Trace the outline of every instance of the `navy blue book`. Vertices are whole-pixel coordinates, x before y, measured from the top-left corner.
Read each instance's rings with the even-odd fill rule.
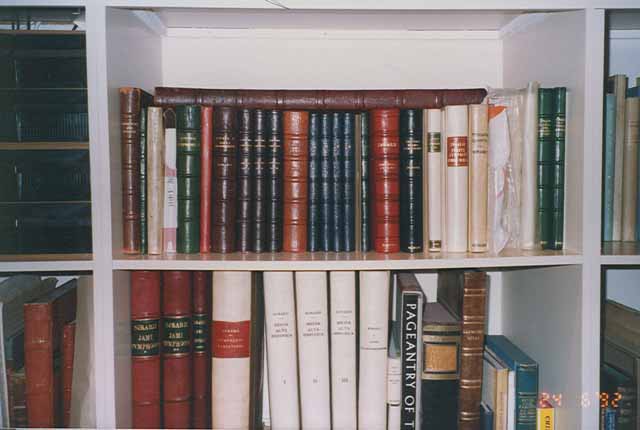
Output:
[[[322,112],[320,115],[320,210],[319,222],[320,220],[319,232],[320,250],[325,252],[334,250],[333,211],[333,196],[332,191],[333,183],[332,142],[333,121],[330,112]]]
[[[309,153],[308,186],[308,221],[307,225],[308,231],[307,243],[308,251],[313,252],[321,250],[320,241],[320,234],[321,214],[320,210],[321,198],[321,170],[320,166],[321,162],[320,121],[321,114],[317,112],[311,112],[309,115]]]
[[[355,251],[355,190],[355,165],[356,161],[355,156],[355,113],[347,111],[344,115],[343,159],[344,166],[343,171],[344,175],[343,179],[344,217],[344,251],[350,252]]]
[[[538,363],[536,362],[523,351],[515,345],[506,337],[502,335],[489,335],[485,337],[485,345],[487,350],[502,361],[510,370],[515,372],[515,390],[516,394],[515,405],[515,430],[535,430],[536,428],[538,389]]]
[[[494,430],[494,412],[486,403],[482,402],[480,406],[481,416],[481,423],[480,430]]]

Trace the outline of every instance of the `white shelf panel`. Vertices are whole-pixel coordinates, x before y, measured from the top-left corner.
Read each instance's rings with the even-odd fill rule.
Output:
[[[606,265],[623,265],[640,266],[640,242],[603,242],[602,247],[601,264]]]
[[[113,260],[113,269],[120,270],[248,270],[252,271],[275,270],[400,270],[459,268],[490,268],[542,266],[577,265],[582,264],[582,256],[568,251],[506,251],[497,257],[484,254],[446,254],[442,255],[422,253],[412,255],[405,253],[390,254],[370,253],[283,253],[179,254],[168,256],[132,256],[120,255]]]
[[[92,254],[30,254],[25,255],[0,255],[0,272],[56,272],[79,271],[91,271],[93,268]]]

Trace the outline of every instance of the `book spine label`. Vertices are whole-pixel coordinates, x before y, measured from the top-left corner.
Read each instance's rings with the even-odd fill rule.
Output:
[[[210,106],[201,106],[201,171],[200,194],[200,253],[211,253],[211,232],[212,210],[211,204],[212,182],[213,137],[213,108]]]
[[[329,362],[328,310],[327,295],[327,272],[296,272],[296,299],[298,335],[298,347],[301,419],[302,428],[331,428],[330,379]]]
[[[140,239],[140,246],[141,254],[147,254],[148,250],[147,234],[147,141],[146,137],[147,133],[147,107],[141,109],[140,124],[140,137],[139,141],[140,161]]]
[[[192,424],[194,428],[210,428],[211,399],[210,401],[211,383],[210,334],[212,290],[211,285],[211,272],[201,271],[194,271],[193,276],[193,303],[192,326],[193,361],[193,397]]]
[[[226,107],[221,107],[214,110],[214,126],[213,170],[214,178],[213,203],[213,218],[212,251],[222,253],[235,252],[236,239],[235,235],[236,229],[235,223],[236,219],[236,171],[237,165],[236,161],[237,151],[236,128],[236,111]]]
[[[75,328],[76,326],[75,321],[64,325],[62,339],[62,390],[63,424],[67,429],[70,425],[70,419],[72,392],[73,368],[75,341]]]
[[[520,232],[520,245],[522,249],[533,249],[537,247],[538,243],[536,239],[537,199],[537,177],[536,173],[537,163],[538,117],[538,94],[539,84],[536,82],[530,82],[527,87],[525,96],[524,107],[524,135],[522,156],[521,197]]]
[[[414,110],[401,110],[400,115],[400,180],[402,191],[400,195],[400,217],[402,221],[400,229],[400,249],[405,252],[414,253],[423,251],[423,166],[422,129],[422,110],[412,109]]]
[[[468,227],[468,176],[469,166],[468,129],[468,113],[467,106],[446,106],[447,143],[446,194],[446,216],[447,252],[467,252]]]
[[[636,241],[636,215],[638,192],[638,146],[640,139],[640,97],[630,97],[626,99],[625,107],[626,111],[625,116],[625,130],[623,160],[622,201],[622,241]]]
[[[320,115],[320,203],[320,221],[319,232],[320,250],[326,252],[334,250],[333,219],[332,215],[333,201],[332,185],[333,177],[333,169],[332,156],[334,143],[332,138],[333,118],[329,112],[322,112]]]
[[[320,200],[321,196],[320,169],[320,113],[316,112],[309,112],[309,152],[308,175],[308,218],[307,251],[314,252],[320,250]]]
[[[622,202],[623,180],[625,136],[626,124],[626,101],[627,77],[623,75],[616,75],[610,78],[616,100],[615,138],[614,175],[613,219],[612,240],[617,241],[622,240]]]
[[[201,110],[199,105],[186,105],[176,107],[178,140],[177,145],[177,176],[178,180],[177,205],[177,217],[178,221],[177,234],[177,251],[181,253],[195,253],[199,251],[200,239],[200,198],[201,144]]]
[[[187,428],[191,426],[192,387],[192,331],[191,327],[192,307],[192,273],[185,271],[163,271],[162,308],[163,312],[162,327],[162,345],[163,415],[165,428]]]
[[[238,165],[237,180],[237,192],[236,227],[237,250],[241,252],[249,252],[252,246],[251,231],[251,207],[253,196],[253,192],[252,188],[253,182],[252,178],[253,148],[253,137],[252,114],[249,109],[242,109],[238,114],[239,126]]]
[[[132,271],[131,276],[131,338],[132,420],[132,428],[158,428],[162,426],[161,419],[161,372],[160,349],[161,285],[161,272],[155,271]]]
[[[283,157],[282,126],[282,112],[277,110],[272,110],[267,112],[267,171],[267,199],[266,201],[267,251],[274,252],[278,252],[282,250],[282,192],[283,180],[282,161]]]
[[[422,312],[422,292],[404,292],[401,298],[401,355],[402,379],[401,428],[419,428],[420,422],[419,403],[420,405],[420,388],[418,384],[421,377],[421,344],[419,334],[422,328],[421,318]]]
[[[148,211],[147,215],[148,237],[148,253],[153,255],[162,254],[163,250],[163,241],[162,237],[163,231],[164,199],[164,153],[165,149],[162,108],[154,107],[149,107],[147,111],[147,130],[148,148],[147,155],[147,193]]]
[[[331,419],[332,427],[338,429],[355,429],[357,425],[356,344],[356,272],[341,272],[330,272],[330,290],[331,372]]]
[[[360,311],[359,366],[358,429],[377,430],[386,429],[387,392],[386,387],[387,377],[386,373],[388,340],[389,278],[389,272],[375,271],[361,271],[360,276],[360,285],[365,287],[360,289],[360,296],[359,307]]]
[[[264,272],[265,324],[265,331],[268,361],[268,377],[270,420],[272,428],[291,429],[296,429],[300,427],[300,420],[298,390],[298,373],[296,344],[297,337],[293,277],[293,272]]]
[[[266,132],[266,116],[265,111],[258,109],[253,112],[253,124],[254,128],[253,143],[253,152],[254,158],[252,168],[252,172],[253,184],[252,189],[254,198],[252,208],[252,237],[253,239],[252,250],[258,253],[266,250],[266,207],[268,198],[266,185],[267,185]]]
[[[178,177],[176,164],[177,162],[177,133],[173,111],[170,109],[164,112],[165,131],[164,144],[165,144],[164,159],[164,181],[163,230],[162,234],[163,240],[163,250],[165,254],[172,254],[177,252],[178,206]],[[166,119],[171,116],[171,120]]]
[[[356,203],[355,194],[356,163],[355,150],[355,114],[352,112],[344,112],[344,119],[343,156],[343,171],[344,175],[343,180],[343,193],[344,205],[343,209],[344,215],[344,235],[343,239],[345,252],[352,252],[356,250],[355,219],[355,207]]]
[[[442,154],[441,150],[442,146],[441,135],[441,111],[438,109],[429,109],[424,111],[427,125],[425,129],[426,133],[427,171],[427,182],[428,192],[427,207],[428,229],[424,231],[428,232],[428,250],[431,252],[438,252],[441,250],[442,238],[441,202],[442,198]]]
[[[399,178],[400,166],[399,157],[400,153],[399,134],[399,110],[393,109],[375,109],[370,112],[371,120],[372,173],[374,202],[373,213],[374,248],[376,252],[387,253],[400,252],[399,203]]]
[[[543,249],[550,249],[552,241],[553,228],[554,166],[553,158],[554,148],[554,90],[550,88],[540,88],[538,94],[538,147],[537,152],[538,156],[537,161],[537,191],[538,195],[537,200],[538,211],[537,222],[539,233],[539,241]]]
[[[250,372],[250,359],[252,277],[250,272],[230,272],[214,271],[213,276],[213,299],[211,340],[212,368],[212,428],[247,428],[249,424]]]
[[[563,249],[564,241],[564,216],[565,156],[566,126],[566,119],[567,89],[563,87],[554,88],[555,107],[554,118],[554,151],[552,160],[553,164],[553,195],[552,208],[553,212],[552,219],[553,227],[550,248],[557,250]]]
[[[330,189],[332,205],[331,208],[331,224],[333,228],[331,232],[333,247],[331,251],[339,252],[344,250],[344,235],[345,231],[344,218],[344,188],[343,188],[345,172],[344,171],[344,127],[345,115],[341,112],[332,112],[332,140],[331,153],[332,175],[330,181]]]
[[[308,135],[309,123],[308,112],[298,111],[285,111],[283,117],[284,139],[284,160],[283,193],[284,206],[283,211],[283,252],[305,252],[307,248],[307,229],[308,167],[309,160]]]
[[[605,140],[604,163],[603,203],[603,241],[613,241],[613,212],[615,164],[615,132],[616,110],[616,98],[614,94],[605,94]]]
[[[469,166],[469,220],[468,243],[470,252],[486,252],[488,247],[487,201],[488,197],[488,104],[483,104],[469,105],[469,149],[470,153]]]

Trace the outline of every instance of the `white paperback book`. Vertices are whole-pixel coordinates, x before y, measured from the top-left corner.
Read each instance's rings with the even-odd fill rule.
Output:
[[[441,236],[441,251],[444,252],[448,251],[447,244],[447,218],[446,214],[447,206],[446,208],[447,185],[447,146],[446,109],[442,107],[441,112],[441,162],[440,201]]]
[[[441,115],[440,109],[429,109],[425,111],[426,129],[426,139],[427,175],[425,175],[428,184],[422,189],[427,190],[427,201],[425,207],[426,218],[428,219],[427,227],[424,232],[428,232],[428,250],[431,252],[438,252],[441,250],[442,236],[441,202],[442,194],[442,172]]]
[[[446,106],[446,144],[447,148],[446,163],[446,218],[447,222],[446,231],[446,252],[466,252],[468,235],[468,182],[469,166],[468,125],[468,109],[466,105]]]
[[[267,349],[268,369],[268,384],[271,430],[292,430],[300,428],[300,418],[298,390],[297,339],[294,290],[294,281],[292,272],[264,272],[263,281],[265,308],[265,333]]]
[[[163,249],[165,253],[176,253],[177,241],[177,224],[178,220],[177,205],[178,198],[177,175],[176,163],[177,141],[177,134],[175,126],[175,116],[172,110],[168,110],[166,114],[174,116],[172,122],[173,128],[165,127],[165,137],[164,141],[165,145],[164,160],[164,206],[163,229]]]
[[[212,330],[213,334],[212,357],[212,428],[217,429],[240,429],[247,428],[249,424],[250,380],[250,355],[251,297],[252,279],[251,272],[236,272],[214,271],[212,287]]]
[[[387,364],[389,297],[389,271],[361,271],[359,274],[360,286],[359,290],[360,298],[359,308],[360,312],[359,369],[358,428],[362,430],[386,430],[387,400]]]
[[[300,387],[301,423],[303,429],[318,430],[331,428],[330,379],[329,360],[329,332],[327,286],[327,272],[303,272],[295,272],[296,306],[298,337],[299,381]]]
[[[357,428],[356,345],[356,272],[350,271],[331,271],[330,276],[330,328],[331,360],[331,408],[332,428],[343,430],[352,430]]]
[[[520,241],[522,249],[533,249],[537,247],[536,234],[537,204],[537,150],[538,128],[538,95],[539,83],[535,82],[530,82],[526,88],[524,114],[524,133],[522,157],[521,200]]]
[[[393,276],[393,282],[391,302],[391,327],[389,335],[388,360],[387,363],[387,402],[388,406],[387,423],[387,430],[401,430],[402,392],[402,364],[400,338],[401,324],[398,320],[397,309],[396,305],[397,301],[398,288],[397,283],[397,276]]]

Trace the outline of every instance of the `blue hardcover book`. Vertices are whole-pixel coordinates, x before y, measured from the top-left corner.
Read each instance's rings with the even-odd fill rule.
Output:
[[[486,349],[497,357],[511,370],[515,372],[515,430],[536,430],[538,387],[538,363],[532,359],[503,335],[490,335],[485,337],[485,341]]]
[[[636,86],[627,89],[626,96],[627,98],[632,97],[640,97],[640,86]]]
[[[494,412],[486,403],[482,402],[480,406],[481,418],[481,423],[480,430],[494,430]]]
[[[604,430],[616,430],[617,426],[616,424],[617,418],[616,408],[608,407],[603,411],[604,417]]]
[[[604,170],[603,199],[603,241],[611,241],[613,238],[613,211],[614,189],[615,151],[615,144],[616,102],[616,96],[613,94],[606,94],[605,99],[605,111]]]

